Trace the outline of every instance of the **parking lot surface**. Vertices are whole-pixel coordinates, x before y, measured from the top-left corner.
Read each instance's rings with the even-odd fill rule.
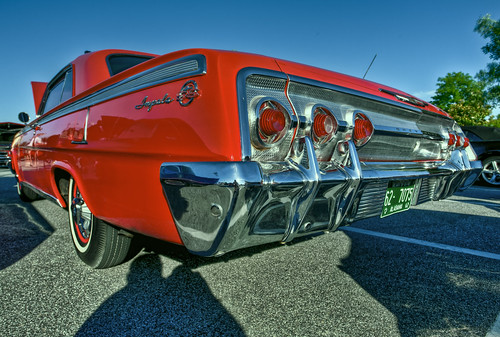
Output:
[[[151,240],[147,242],[148,248],[131,261],[114,268],[102,270],[91,270],[78,259],[71,243],[66,211],[46,200],[24,203],[17,198],[14,176],[8,170],[0,169],[0,333],[4,336],[334,336],[500,336],[500,190],[475,186],[447,200],[427,203],[383,219],[375,218],[361,221],[332,233],[299,240],[289,245],[274,244],[233,252],[218,258],[202,258],[188,254],[181,248]]]

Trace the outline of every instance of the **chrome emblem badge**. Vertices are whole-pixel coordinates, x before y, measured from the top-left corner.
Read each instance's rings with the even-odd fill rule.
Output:
[[[181,106],[187,106],[192,103],[193,100],[200,95],[198,89],[197,84],[194,80],[190,80],[185,83],[181,89],[181,90],[177,96],[177,100]]]
[[[162,99],[159,99],[148,101],[148,96],[144,97],[143,101],[138,105],[135,106],[135,109],[139,110],[143,108],[147,108],[148,113],[155,105],[165,104],[169,104],[177,100],[181,106],[185,107],[192,103],[192,101],[197,97],[201,95],[198,89],[197,84],[194,80],[188,80],[182,87],[179,93],[177,94],[176,99],[171,98],[167,92]]]

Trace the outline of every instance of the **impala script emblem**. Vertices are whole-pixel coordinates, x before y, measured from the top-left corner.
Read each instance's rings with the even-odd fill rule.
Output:
[[[139,110],[143,108],[147,108],[148,113],[154,105],[169,104],[177,100],[181,106],[187,106],[192,103],[193,100],[200,95],[196,81],[190,80],[185,83],[178,94],[177,93],[176,99],[171,98],[168,93],[161,99],[149,101],[147,95],[140,104],[135,106],[135,109]]]

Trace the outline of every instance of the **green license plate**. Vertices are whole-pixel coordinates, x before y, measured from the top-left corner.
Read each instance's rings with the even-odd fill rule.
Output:
[[[415,188],[415,185],[406,186],[387,187],[383,209],[380,217],[382,218],[399,212],[405,211],[409,209],[412,202],[414,192]]]

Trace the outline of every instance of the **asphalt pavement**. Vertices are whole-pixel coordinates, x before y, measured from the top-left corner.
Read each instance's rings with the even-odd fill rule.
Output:
[[[300,240],[288,245],[272,244],[230,253],[218,258],[203,258],[190,255],[181,248],[152,240],[147,242],[149,248],[127,263],[110,269],[93,270],[79,260],[71,243],[66,211],[46,199],[25,204],[17,198],[14,178],[7,169],[0,169],[0,336],[464,336],[500,336],[500,189],[475,186],[444,201],[430,202],[383,219],[374,218],[358,222],[339,231]]]

